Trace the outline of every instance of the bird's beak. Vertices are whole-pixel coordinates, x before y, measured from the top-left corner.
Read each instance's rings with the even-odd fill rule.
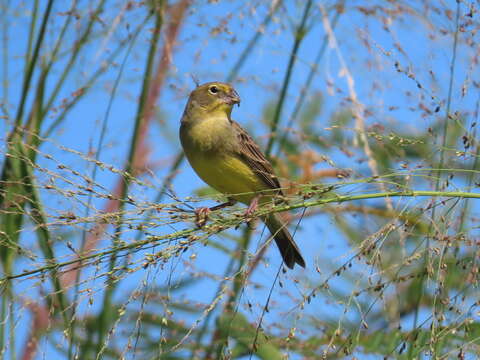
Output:
[[[224,99],[227,104],[232,105],[238,104],[240,107],[240,102],[241,100],[238,94],[235,90],[232,89],[229,93],[225,95]]]

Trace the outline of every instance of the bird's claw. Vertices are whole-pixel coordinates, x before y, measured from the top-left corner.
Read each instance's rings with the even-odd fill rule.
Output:
[[[336,177],[340,179],[347,178],[351,176],[352,174],[352,170],[350,169],[337,169],[336,172]]]
[[[208,220],[209,216],[209,214],[213,211],[219,210],[224,208],[230,206],[234,205],[237,202],[233,199],[228,199],[228,201],[224,203],[214,206],[210,208],[206,207],[201,207],[194,210],[196,217],[196,225],[200,228],[204,226]]]
[[[201,228],[205,225],[208,220],[209,215],[211,211],[210,208],[206,207],[202,207],[195,209],[196,220],[195,222],[198,227]]]
[[[258,207],[259,200],[259,196],[257,196],[253,198],[248,207],[246,211],[245,210],[245,215],[246,217],[250,217],[254,214]]]

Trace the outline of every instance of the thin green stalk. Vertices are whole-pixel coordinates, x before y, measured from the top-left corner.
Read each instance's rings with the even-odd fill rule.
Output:
[[[32,58],[32,50],[33,40],[35,35],[35,31],[37,23],[38,17],[38,12],[39,2],[38,0],[34,0],[29,29],[29,33],[27,43],[27,49],[26,49],[24,73],[26,74],[28,71],[28,67],[30,62]]]
[[[26,129],[25,143],[29,145],[27,152],[27,156],[34,164],[37,153],[35,150],[39,144],[39,138],[38,136],[43,119],[42,114],[42,104],[43,106],[45,88],[47,79],[44,75],[44,71],[40,75],[35,93],[35,97],[32,105],[32,109],[29,117],[27,121],[24,126]]]
[[[2,69],[2,78],[3,97],[0,103],[0,106],[8,119],[9,117],[9,86],[8,77],[9,69],[8,65],[9,45],[9,20],[9,16],[8,1],[3,1],[0,8],[3,15],[2,24],[2,60],[3,64]]]
[[[212,310],[204,318],[202,326],[197,333],[197,336],[195,337],[190,355],[190,358],[194,358],[194,356],[197,352],[202,346],[202,340],[205,335],[207,335],[207,330],[211,319],[214,313]],[[222,292],[222,289],[224,289],[228,280],[228,276],[232,273],[234,265],[236,261],[235,257],[232,256],[223,274],[222,280],[219,284],[211,302],[212,304],[214,299],[218,298]],[[209,354],[211,354],[213,350],[213,340],[207,350],[205,358],[207,359]],[[239,251],[239,245],[236,250]]]
[[[455,28],[454,38],[452,52],[452,57],[450,67],[450,73],[448,93],[447,98],[446,111],[443,131],[442,140],[442,146],[440,150],[440,160],[438,166],[439,169],[443,168],[446,144],[447,140],[448,129],[451,107],[454,79],[457,54],[458,39],[459,31],[460,7],[460,3],[461,2],[457,1]],[[439,172],[437,175],[438,177],[435,189],[438,190],[440,183],[441,178],[441,174]]]
[[[256,351],[257,346],[257,342],[259,338],[260,330],[262,327],[262,323],[266,313],[268,312],[268,310],[272,294],[276,284],[277,284],[280,274],[282,270],[282,266],[280,266],[277,271],[275,277],[272,282],[270,288],[267,298],[264,305],[262,309],[262,312],[258,321],[258,323],[255,330],[255,334],[253,339],[251,343],[251,349],[249,355],[249,360],[251,360],[253,356],[253,355]]]
[[[16,315],[18,314],[15,310],[15,299],[13,295],[14,294],[13,290],[13,286],[12,285],[9,289],[8,299],[10,300],[8,305],[9,319],[9,338],[10,358],[11,360],[15,360],[16,358],[16,351],[13,350],[17,347],[15,346],[16,340],[15,342],[16,336],[15,326],[16,320]]]
[[[471,191],[474,179],[474,175],[478,165],[480,154],[480,145],[476,136],[477,132],[477,128],[476,126],[471,136],[473,140],[474,138],[475,155],[471,170],[473,171],[468,175],[467,188],[470,192]],[[466,199],[463,209],[461,213],[460,223],[458,229],[459,233],[463,231],[469,209],[469,201]],[[477,100],[475,112],[477,114],[477,118],[474,121],[478,123],[479,118],[480,104],[480,98]]]
[[[38,188],[34,185],[34,176],[31,165],[27,163],[28,159],[26,150],[22,148],[23,157],[25,158],[21,163],[23,167],[23,171],[26,176],[24,178],[24,184],[26,192],[29,196],[29,202],[31,209],[30,217],[36,225],[36,230],[39,246],[47,262],[52,264],[56,264],[57,257],[56,259],[52,245],[53,242],[47,224],[47,217],[43,209],[38,192]],[[56,268],[52,268],[50,272],[51,280],[52,281],[58,306],[64,321],[65,327],[68,323],[67,306],[64,292],[61,285]]]
[[[137,30],[130,39],[130,44],[125,55],[117,75],[106,111],[103,120],[98,143],[96,148],[98,149],[95,154],[95,161],[98,161],[103,148],[103,143],[107,129],[107,124],[110,117],[110,111],[113,104],[118,86],[122,77],[124,69],[132,49],[136,41],[138,36],[150,17],[148,15],[144,22],[143,20],[142,26],[138,27]],[[73,348],[74,344],[73,339],[75,339],[76,324],[75,315],[69,325],[70,340],[68,352],[68,358],[70,359],[74,357]],[[74,306],[73,311],[76,312],[76,306],[78,302],[81,270],[78,270],[76,274],[73,304]],[[83,254],[87,240],[87,231],[85,227],[82,232],[82,238],[79,253]],[[87,205],[85,208],[85,217],[89,217],[91,205],[93,198],[93,193],[90,193],[87,200]],[[93,166],[91,178],[95,183],[97,175],[98,166]]]
[[[293,47],[291,52],[280,95],[279,97],[270,129],[271,135],[267,144],[266,151],[267,158],[271,153],[274,141],[277,138],[276,133],[287,92],[293,68],[297,58],[297,55],[300,45],[306,34],[306,22],[313,2],[312,0],[308,0],[303,13],[302,19],[295,32],[295,38]]]
[[[33,270],[23,272],[18,274],[6,275],[0,279],[0,286],[4,286],[7,281],[20,278],[28,277],[56,269],[60,269],[73,264],[83,263],[89,260],[99,261],[100,258],[111,255],[116,252],[127,251],[134,249],[140,249],[147,245],[155,246],[155,243],[162,241],[169,241],[173,239],[184,239],[197,233],[217,233],[237,226],[245,221],[234,214],[232,217],[224,217],[220,220],[216,220],[212,219],[213,223],[205,226],[201,229],[195,228],[177,231],[166,235],[158,236],[150,236],[144,240],[137,242],[121,245],[96,253],[79,257],[68,261],[43,266]],[[318,191],[318,199],[303,201],[293,204],[288,204],[277,205],[272,208],[264,209],[260,209],[256,215],[261,216],[269,214],[319,206],[332,203],[343,203],[353,201],[375,199],[390,197],[396,197],[413,198],[418,197],[476,199],[480,199],[480,193],[456,191],[440,191],[406,190],[404,191],[398,191],[353,195],[336,195],[329,198],[324,198],[325,191]],[[312,190],[314,196],[316,192]]]
[[[9,349],[14,349],[15,341],[14,343],[15,332],[13,331],[15,327],[12,321],[15,315],[12,311],[11,306],[14,302],[12,290],[13,285],[11,281],[6,281],[4,285],[2,285],[1,292],[1,298],[2,298],[0,314],[1,318],[0,331],[0,358],[2,359],[6,358],[5,353],[6,355],[7,347],[5,337],[7,330],[6,331],[7,324],[9,333],[8,346]],[[10,351],[10,357],[15,355],[15,351]]]
[[[162,201],[163,197],[167,192],[167,190],[171,184],[176,173],[178,169],[181,165],[184,159],[184,153],[182,152],[177,154],[173,163],[158,192],[153,202],[154,203],[159,203]],[[151,209],[145,214],[142,223],[149,223],[155,210]],[[135,241],[139,241],[145,233],[139,229],[135,238]]]
[[[233,281],[233,285],[232,292],[226,304],[226,310],[231,312],[234,308],[234,304],[238,299],[240,292],[242,291],[245,280],[245,272],[242,271],[247,259],[247,250],[250,244],[251,236],[253,232],[251,227],[245,227],[240,241],[236,250],[240,253],[240,258],[238,262],[237,270],[236,275]]]
[[[300,113],[300,111],[308,97],[307,96],[309,90],[315,76],[317,72],[318,66],[324,54],[327,47],[328,41],[328,35],[324,34],[322,42],[320,48],[316,56],[304,86],[302,88],[300,94],[293,110],[291,114],[288,122],[286,128],[290,129]],[[335,15],[332,21],[332,30],[335,29],[337,23],[341,13],[343,13],[338,9],[343,8],[343,3],[335,7],[336,11]],[[278,157],[288,136],[288,132],[284,132],[279,142],[279,146],[277,150],[276,156]]]
[[[450,67],[450,75],[445,117],[443,131],[442,142],[442,146],[440,150],[440,159],[437,168],[442,169],[444,164],[445,156],[445,147],[446,147],[451,105],[456,61],[457,51],[459,28],[460,10],[460,2],[457,1],[456,13],[455,30],[452,51],[452,57]],[[423,292],[425,279],[428,275],[424,274],[421,279],[420,290],[418,296],[416,308],[414,315],[413,326],[416,327],[418,323],[421,302],[423,297]],[[439,169],[437,173],[437,178],[434,190],[439,191],[442,175],[442,173]],[[432,212],[432,222],[429,229],[428,234],[430,234],[434,222],[436,218],[436,207],[433,207]],[[428,268],[430,259],[428,256],[428,252],[425,252],[425,256],[424,260],[425,268]],[[408,358],[413,359],[413,343],[408,350]],[[430,235],[427,236],[426,246],[428,250],[430,244]]]
[[[0,358],[3,358],[6,350],[5,341],[5,329],[7,321],[6,322],[7,316],[7,305],[11,300],[7,292],[11,282],[7,280],[4,285],[2,285],[1,297],[0,320]]]
[[[30,198],[22,181],[28,176],[25,172],[25,167],[22,158],[22,142],[20,132],[15,130],[10,133],[8,143],[8,152],[3,165],[0,184],[0,208],[7,211],[2,211],[0,218],[0,257],[2,262],[4,274],[11,274],[12,270],[12,266],[17,253],[18,244],[23,223],[26,203]],[[7,317],[9,316],[9,307],[6,303],[2,309],[2,315],[4,318],[0,319],[0,333],[2,334],[1,345],[6,346],[5,336],[6,336]],[[11,292],[4,296],[7,302],[13,302],[13,298]],[[7,290],[11,291],[12,284],[5,284]]]
[[[29,122],[26,126],[29,131],[30,140],[28,143],[34,148],[38,147],[41,142],[39,137],[37,136],[40,132],[41,125],[51,105],[51,103],[44,108],[43,105],[45,86],[49,74],[52,67],[55,62],[57,55],[59,51],[68,27],[74,17],[68,15],[54,46],[53,50],[50,55],[50,59],[42,69],[41,74],[40,72],[37,88],[37,97],[41,93],[41,98],[40,107],[34,111],[37,116],[31,116],[29,121],[36,120],[35,124],[33,126]],[[37,153],[33,149],[30,153],[30,158],[33,162]],[[76,0],[74,0],[72,6],[69,11],[70,13],[74,13],[76,6]],[[36,136],[32,136],[33,133]]]
[[[146,120],[144,116],[146,109],[147,101],[151,80],[151,76],[154,64],[155,56],[160,37],[160,33],[163,23],[164,2],[163,0],[158,3],[156,10],[156,21],[147,61],[140,98],[135,121],[135,126],[130,146],[129,156],[125,172],[129,174],[133,174],[135,164],[134,163],[139,141],[139,136],[142,135],[140,131]],[[113,271],[116,263],[117,253],[112,253],[109,264],[109,276],[103,302],[102,310],[98,319],[98,330],[97,359],[100,356],[104,348],[103,343],[107,334],[107,317],[111,311],[112,303],[112,298],[115,288],[114,274]],[[120,245],[120,238],[122,223],[121,215],[115,230],[113,242],[113,247]],[[120,198],[125,200],[130,182],[129,178],[124,178],[123,188]],[[124,206],[124,202],[120,202],[120,212]]]
[[[235,308],[235,304],[243,290],[243,286],[246,279],[245,276],[246,272],[242,271],[247,259],[247,253],[246,249],[248,249],[251,239],[253,231],[250,227],[245,227],[240,241],[237,247],[236,251],[240,252],[240,257],[238,261],[238,266],[234,272],[235,276],[233,280],[233,286],[225,307],[225,312],[223,312],[219,315],[221,318],[223,313],[232,313]],[[221,354],[222,354],[227,339],[224,332],[217,328],[213,333],[211,343],[206,352],[204,358],[207,359],[211,359],[212,352],[215,351],[216,356],[214,358],[218,359],[222,358]]]
[[[139,135],[141,135],[140,131],[146,120],[144,116],[146,111],[147,100],[151,81],[151,77],[160,36],[160,31],[163,24],[163,13],[164,1],[162,0],[158,6],[156,20],[155,29],[150,48],[143,80],[142,89],[136,115],[134,131],[130,146],[129,156],[125,172],[131,174],[133,171],[135,166],[134,161],[137,149],[137,146],[140,140]],[[123,190],[122,199],[128,192],[128,179]]]
[[[41,26],[39,32],[34,50],[31,58],[29,59],[22,87],[20,101],[16,117],[15,124],[16,127],[20,126],[22,119],[25,105],[33,75],[33,73],[36,64],[39,59],[40,48],[41,48],[45,35],[46,28],[52,8],[54,0],[49,0],[44,14]]]
[[[95,154],[95,162],[99,161],[102,152],[104,139],[107,129],[108,120],[110,119],[110,113],[119,83],[122,77],[124,69],[130,54],[137,39],[139,34],[144,28],[150,18],[150,13],[130,38],[130,44],[127,50],[117,75],[102,124],[98,141],[96,148],[98,149]],[[68,358],[72,359],[74,355],[73,350],[75,336],[76,326],[75,316],[73,316],[69,327],[70,341],[69,343]],[[73,311],[76,312],[77,305],[80,294],[79,290],[81,270],[78,270],[76,274],[73,304]],[[84,218],[88,218],[90,215],[91,204],[93,200],[93,193],[89,193],[85,210]],[[83,255],[87,239],[87,232],[86,227],[84,227],[82,233],[81,245],[80,246],[79,253]],[[98,166],[93,166],[91,178],[95,183],[98,169]]]
[[[101,0],[93,13],[89,17],[89,21],[81,37],[75,43],[69,59],[61,72],[59,79],[56,83],[53,90],[45,104],[43,112],[44,116],[52,106],[59,93],[73,66],[77,60],[81,49],[86,45],[92,30],[94,24],[97,22],[100,15],[103,11],[105,0]],[[52,54],[51,62],[53,61],[56,54]]]
[[[9,117],[9,112],[8,108],[9,102],[8,68],[8,31],[9,27],[8,2],[2,2],[1,10],[3,15],[2,24],[2,58],[3,62],[2,71],[2,84],[3,90],[2,109],[6,116]],[[7,324],[7,305],[11,300],[9,289],[11,283],[7,282],[5,286],[2,290],[2,298],[0,310],[0,358],[3,358],[6,350],[5,341],[6,332],[5,328]]]
[[[67,30],[71,22],[75,17],[71,15],[66,17],[65,21],[60,31],[55,43],[45,70],[47,74],[57,59],[57,56],[60,50]],[[74,14],[76,10],[77,0],[73,0],[72,5],[68,11],[69,14]],[[92,20],[96,16],[91,16],[90,23]],[[91,26],[87,26],[88,29]]]

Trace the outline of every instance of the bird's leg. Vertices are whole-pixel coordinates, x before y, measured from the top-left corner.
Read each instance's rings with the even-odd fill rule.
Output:
[[[234,205],[236,202],[236,200],[229,198],[227,202],[214,206],[210,208],[206,207],[201,207],[194,210],[196,217],[196,221],[197,226],[201,228],[205,225],[208,220],[209,215],[211,211],[219,210],[220,209],[230,206]]]
[[[249,217],[257,210],[260,198],[261,198],[261,195],[256,195],[251,201],[245,213],[245,216]]]
[[[212,211],[207,207],[199,207],[201,208],[197,208],[193,211],[195,212],[196,220],[195,222],[198,227],[201,228],[205,225],[208,219],[209,213]]]

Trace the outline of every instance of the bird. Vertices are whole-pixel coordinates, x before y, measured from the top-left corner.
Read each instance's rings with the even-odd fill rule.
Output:
[[[181,119],[179,135],[181,144],[185,155],[190,165],[199,177],[207,184],[216,190],[226,195],[229,200],[228,205],[238,201],[249,206],[247,212],[252,211],[258,206],[271,202],[276,197],[283,195],[280,183],[271,164],[247,131],[231,118],[232,108],[236,105],[240,106],[240,97],[231,84],[220,82],[209,82],[198,86],[191,92]],[[262,219],[273,236],[285,264],[288,268],[293,269],[296,263],[305,269],[305,262],[297,245],[287,228],[286,223],[279,214],[274,213],[263,216]]]

